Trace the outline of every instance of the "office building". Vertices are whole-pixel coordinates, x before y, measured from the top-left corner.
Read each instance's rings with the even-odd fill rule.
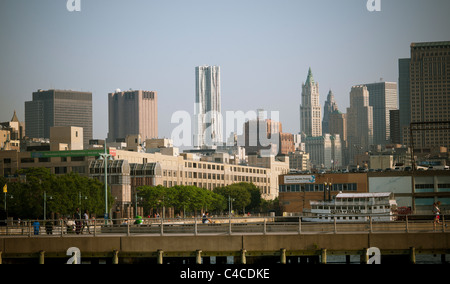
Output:
[[[322,125],[321,121],[322,115],[322,111],[319,100],[319,85],[316,81],[315,83],[312,72],[310,67],[308,73],[307,80],[302,86],[302,91],[300,111],[300,117],[301,133],[303,133],[307,136],[317,137],[322,135]]]
[[[244,147],[247,154],[253,154],[257,153],[263,156],[278,155],[280,148],[280,138],[282,131],[282,123],[271,119],[265,119],[259,116],[256,120],[250,120],[244,123],[244,140],[245,142]]]
[[[139,135],[144,140],[149,139],[158,138],[158,111],[157,92],[153,91],[134,90],[124,91],[117,90],[113,93],[108,93],[109,125],[108,142],[114,142],[119,140],[124,141],[129,135]]]
[[[428,42],[424,43],[411,43],[410,76],[411,123],[432,122],[446,122],[450,121],[450,42]],[[441,147],[450,147],[450,129],[441,129],[439,130],[433,130],[417,132],[413,133],[414,137],[414,147],[418,149],[422,148]],[[436,125],[428,125],[432,128]]]
[[[330,134],[334,134],[331,131],[330,127],[331,119],[331,114],[338,110],[338,107],[336,102],[335,101],[334,96],[331,90],[330,90],[328,94],[327,99],[324,106],[324,111],[322,123],[322,134],[325,135],[326,133]]]
[[[313,137],[311,136],[305,138],[305,142],[306,152],[310,154],[310,158],[311,166],[316,169],[336,169],[342,166],[343,157],[342,156],[342,149],[341,140],[339,134],[334,135],[326,134],[325,135]]]
[[[350,94],[350,106],[347,110],[347,132],[348,154],[349,155],[348,160],[350,164],[355,164],[356,160],[354,156],[362,154],[368,151],[371,144],[373,144],[373,107],[369,105],[369,91],[365,85],[358,85],[352,87]]]
[[[195,70],[195,84],[196,88],[195,99],[194,125],[193,142],[193,146],[196,148],[213,148],[223,143],[222,117],[221,110],[220,66],[198,66]]]
[[[408,136],[409,127],[411,122],[411,110],[410,87],[410,58],[405,58],[403,59],[399,59],[398,64],[398,70],[399,74],[398,83],[399,108],[399,126],[401,143],[405,144],[403,132],[407,132],[405,136]]]
[[[369,104],[373,109],[373,144],[378,145],[385,145],[390,143],[390,110],[398,109],[397,83],[391,82],[379,82],[377,83],[365,84],[369,93]]]
[[[395,144],[402,144],[401,134],[400,127],[400,110],[390,110],[390,143]]]
[[[337,110],[330,114],[329,129],[329,134],[333,135],[338,134],[340,135],[341,139],[342,142],[347,141],[347,115],[344,113],[342,113],[338,110]]]
[[[69,126],[82,127],[84,135],[83,145],[89,145],[89,140],[93,138],[93,124],[92,101],[92,92],[82,92],[67,90],[51,90],[39,90],[32,93],[32,101],[25,102],[25,114],[26,136],[30,138],[50,138],[50,128],[56,126]]]

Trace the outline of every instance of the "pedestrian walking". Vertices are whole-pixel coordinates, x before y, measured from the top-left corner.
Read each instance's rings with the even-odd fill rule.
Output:
[[[75,229],[76,233],[76,234],[80,234],[82,224],[81,221],[81,215],[80,210],[81,209],[77,208],[75,213],[74,214],[75,223],[76,231]]]
[[[84,228],[87,228],[88,233],[91,234],[89,226],[89,217],[88,210],[85,210],[84,214],[83,215],[83,225],[81,231],[82,234],[84,230]]]
[[[437,224],[441,224],[440,219],[440,211],[441,211],[439,207],[441,204],[441,202],[439,201],[434,203],[433,204],[433,211],[432,209],[434,216],[435,214],[434,220],[433,227],[434,225],[434,230],[436,230],[436,226]],[[446,224],[445,226],[447,226]]]

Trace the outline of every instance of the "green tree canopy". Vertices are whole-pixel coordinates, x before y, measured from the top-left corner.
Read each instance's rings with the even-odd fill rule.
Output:
[[[49,218],[51,213],[57,213],[63,216],[71,217],[78,207],[81,211],[88,210],[91,215],[103,216],[104,212],[104,184],[95,179],[81,176],[75,173],[60,175],[52,174],[49,169],[41,168],[19,169],[18,174],[26,177],[25,181],[14,182],[8,183],[7,211],[9,216],[16,218],[29,219],[42,219],[44,212],[44,192],[46,197],[46,217]],[[109,189],[108,192],[108,208],[112,208],[113,200]]]
[[[207,210],[212,211],[222,211],[225,207],[225,201],[222,196],[208,190],[194,186],[182,186],[180,185],[169,188],[160,185],[156,186],[142,186],[138,188],[138,196],[143,198],[143,202],[144,212],[149,212],[153,209],[154,210],[161,211],[163,207],[173,207],[176,212],[195,212],[200,211],[202,212]]]

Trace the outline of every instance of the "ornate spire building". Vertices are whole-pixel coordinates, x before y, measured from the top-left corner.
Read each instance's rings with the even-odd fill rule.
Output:
[[[319,100],[319,84],[315,82],[312,73],[311,68],[309,68],[307,79],[305,84],[302,84],[302,103],[300,107],[300,117],[301,133],[307,136],[317,137],[322,135],[321,112],[321,108]]]

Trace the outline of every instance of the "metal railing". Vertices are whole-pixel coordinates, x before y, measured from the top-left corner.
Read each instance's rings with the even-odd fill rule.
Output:
[[[141,235],[172,235],[176,234],[195,235],[214,234],[218,235],[245,234],[310,234],[333,233],[377,233],[402,232],[406,233],[421,232],[448,232],[445,215],[441,215],[440,223],[435,223],[433,215],[394,215],[392,221],[379,221],[379,216],[365,216],[364,220],[355,220],[358,215],[353,215],[355,221],[348,220],[352,215],[345,215],[345,221],[341,216],[335,216],[328,221],[314,222],[305,222],[306,216],[286,217],[212,218],[212,223],[203,223],[201,218],[180,218],[170,219],[154,218],[132,219],[91,219],[77,223],[73,220],[48,220],[4,221],[0,220],[0,236],[18,236],[37,237],[41,236],[66,237],[74,237],[120,235],[124,236]]]

